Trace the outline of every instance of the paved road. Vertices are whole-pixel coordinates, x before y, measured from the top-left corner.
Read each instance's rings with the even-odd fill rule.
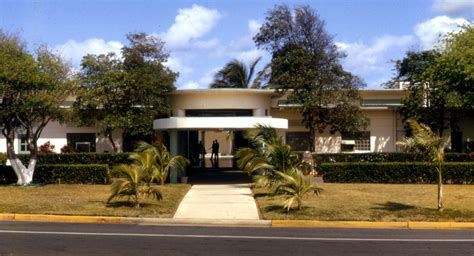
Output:
[[[53,223],[11,222],[0,222],[0,255],[431,255],[474,255],[474,231],[389,230],[339,229],[261,228],[161,226],[116,225],[112,224],[75,224]]]

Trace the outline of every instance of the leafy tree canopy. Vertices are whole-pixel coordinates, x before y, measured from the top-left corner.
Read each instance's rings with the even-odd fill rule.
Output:
[[[260,30],[254,38],[256,45],[271,52],[272,54],[270,86],[281,92],[289,92],[289,100],[302,105],[301,112],[303,116],[303,121],[314,137],[316,131],[323,132],[327,127],[332,132],[353,132],[368,126],[368,121],[362,114],[359,108],[360,97],[357,90],[364,86],[362,80],[342,68],[340,61],[346,55],[333,43],[333,39],[326,31],[324,22],[309,5],[299,6],[291,10],[287,5],[277,5],[274,9],[270,10],[266,18],[266,22],[261,26]]]
[[[178,75],[162,64],[168,59],[168,54],[165,50],[163,41],[157,37],[141,33],[131,33],[126,36],[130,44],[122,48],[122,58],[112,53],[99,55],[87,55],[82,59],[80,78],[82,82],[82,89],[75,106],[80,118],[81,123],[86,125],[97,124],[103,128],[103,132],[109,139],[116,152],[118,149],[112,137],[113,130],[120,129],[132,135],[149,135],[153,133],[152,124],[154,119],[168,115],[170,110],[166,100],[166,93],[175,90],[174,83]]]
[[[67,112],[62,108],[62,104],[74,91],[75,83],[71,76],[70,67],[58,56],[45,46],[39,46],[33,54],[27,50],[26,43],[22,41],[18,35],[0,31],[0,124],[3,134],[7,140],[7,154],[17,175],[19,184],[28,184],[31,180],[34,171],[38,149],[37,142],[44,128],[51,120],[64,121],[67,117]],[[26,140],[30,154],[30,159],[28,167],[24,166],[15,154],[15,138],[17,131],[21,130]]]
[[[429,126],[432,130],[441,135],[446,128],[457,129],[457,123],[460,117],[466,114],[473,115],[474,97],[474,28],[472,24],[463,27],[460,32],[447,34],[436,49],[425,51],[408,51],[404,59],[395,61],[395,75],[390,81],[386,83],[386,87],[394,87],[401,82],[406,82],[409,94],[403,101],[404,105],[401,112],[405,120],[415,118]]]

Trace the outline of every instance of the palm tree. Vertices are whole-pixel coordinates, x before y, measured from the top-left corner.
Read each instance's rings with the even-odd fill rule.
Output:
[[[289,145],[283,143],[283,139],[279,136],[274,128],[259,125],[256,130],[250,132],[247,136],[250,140],[254,148],[241,148],[238,150],[236,155],[238,159],[237,164],[240,169],[246,171],[249,175],[258,174],[254,176],[254,181],[256,185],[273,189],[276,185],[280,184],[281,176],[275,174],[275,171],[286,173],[295,168],[301,169],[306,165],[292,149]]]
[[[441,211],[443,210],[443,202],[442,179],[442,165],[444,161],[445,155],[445,148],[449,145],[450,141],[443,138],[434,132],[426,125],[418,123],[416,120],[412,119],[408,121],[411,129],[412,129],[412,136],[405,138],[396,143],[408,149],[409,149],[416,154],[420,154],[424,155],[426,159],[435,163],[436,165],[435,169],[436,169],[438,180],[438,210]]]
[[[149,174],[147,172],[147,168],[143,164],[142,160],[147,158],[145,157],[141,158],[141,161],[137,156],[134,163],[129,165],[123,164],[118,166],[113,169],[121,178],[118,178],[113,181],[112,186],[111,196],[108,198],[107,203],[110,203],[111,200],[117,197],[128,197],[128,200],[132,199],[135,208],[140,208],[140,201],[145,197],[151,197],[157,200],[162,200],[162,196],[159,190],[149,185],[149,183],[145,182],[146,178]]]
[[[135,162],[137,167],[141,169],[143,181],[145,181],[150,187],[154,178],[157,174],[158,170],[156,163],[156,155],[149,151],[143,151],[145,152],[137,153],[131,153],[129,157],[129,159],[133,160],[134,164]]]
[[[293,168],[287,173],[276,171],[275,172],[276,175],[280,176],[282,181],[280,183],[275,189],[274,194],[282,194],[287,198],[284,202],[283,208],[287,209],[288,213],[295,205],[298,210],[302,209],[302,204],[304,195],[309,192],[313,192],[314,194],[319,195],[322,189],[306,181],[302,172],[298,169]]]
[[[149,144],[145,142],[141,142],[138,147],[136,151],[151,154],[153,157],[156,169],[153,169],[152,178],[160,182],[160,185],[164,185],[167,178],[169,174],[171,168],[174,168],[178,171],[182,170],[189,164],[189,160],[182,156],[171,156],[165,145],[161,144]]]
[[[274,190],[274,194],[282,194],[288,198],[282,206],[289,211],[295,206],[299,210],[301,209],[303,197],[306,193],[312,191],[319,196],[321,189],[306,181],[303,174],[302,169],[307,169],[307,163],[301,160],[299,156],[292,150],[290,146],[285,144],[274,128],[263,126],[257,126],[256,131],[248,133],[247,137],[251,142],[254,148],[242,148],[237,151],[238,167],[251,175],[257,173],[253,178],[255,184],[269,189]]]
[[[222,69],[218,71],[214,77],[214,81],[211,83],[210,88],[260,88],[260,85],[265,73],[266,68],[263,70],[257,73],[256,77],[252,80],[255,70],[256,65],[257,65],[261,58],[261,56],[250,63],[248,67],[242,62],[235,59],[227,63]]]

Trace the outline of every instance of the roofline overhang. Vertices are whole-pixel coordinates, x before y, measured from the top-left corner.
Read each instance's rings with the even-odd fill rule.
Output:
[[[158,119],[154,120],[153,127],[156,130],[229,130],[250,129],[254,128],[258,125],[263,125],[272,127],[278,129],[288,129],[288,120],[283,118],[274,118],[266,116],[261,117],[174,117]]]

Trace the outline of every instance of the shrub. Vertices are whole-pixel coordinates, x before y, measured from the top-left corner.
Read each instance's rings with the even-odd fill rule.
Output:
[[[54,151],[55,147],[56,146],[50,143],[52,142],[48,141],[42,145],[40,145],[38,149],[38,153],[47,154],[55,153]]]
[[[110,166],[121,164],[127,164],[131,161],[128,159],[129,155],[128,153],[67,153],[65,154],[39,154],[37,157],[37,164],[71,164],[75,165],[80,164],[106,164]],[[19,155],[19,157],[23,162],[27,162],[29,158],[29,155],[24,155]]]
[[[64,146],[60,149],[61,154],[72,153],[78,153],[77,149],[71,146],[66,145]]]
[[[12,184],[17,182],[17,177],[12,167],[10,166],[0,165],[0,184]]]
[[[5,165],[8,158],[6,153],[0,153],[0,165]]]
[[[37,165],[33,178],[33,183],[48,184],[57,183],[80,184],[108,184],[110,179],[109,170],[108,165],[89,164],[91,165],[68,165],[63,164],[59,165]]]
[[[380,163],[355,163],[324,163],[319,166],[319,170],[323,177],[324,182],[345,183],[437,183],[437,175],[435,170],[435,166],[431,163],[417,162],[402,162]],[[460,184],[474,184],[474,163],[467,163],[454,162],[443,164],[443,183]]]
[[[91,164],[93,165],[37,165],[35,171],[33,178],[33,183],[42,184],[67,183],[70,184],[108,184],[110,180],[109,167],[106,165]],[[0,184],[12,184],[17,182],[17,178],[11,166],[0,166]]]
[[[313,154],[314,161],[319,164],[323,163],[348,162],[407,162],[422,161],[422,159],[416,157],[414,154],[402,152],[392,152],[388,153],[378,152],[373,152],[371,153],[333,153],[317,154]],[[474,161],[474,157],[472,154],[464,153],[446,153],[445,158],[445,162],[470,162]]]

